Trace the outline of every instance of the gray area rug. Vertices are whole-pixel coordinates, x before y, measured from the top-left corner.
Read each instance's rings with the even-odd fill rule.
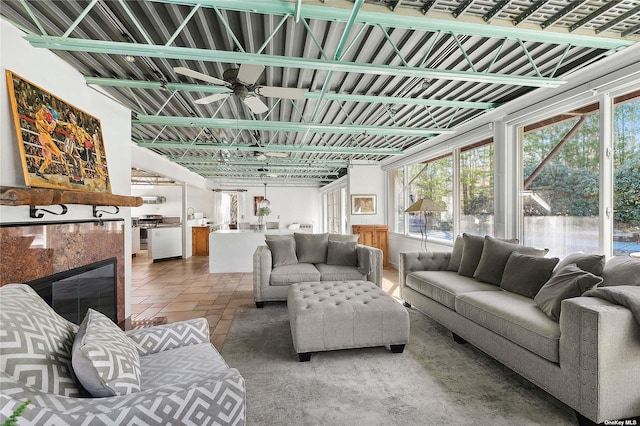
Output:
[[[268,304],[262,309],[252,309],[236,315],[222,353],[228,364],[238,369],[246,381],[247,397],[247,425],[500,425],[577,425],[573,410],[469,344],[461,345],[455,343],[446,329],[414,309],[409,309],[411,321],[410,341],[403,354],[394,354],[383,347],[322,352],[312,355],[310,362],[300,363],[293,348],[286,304]]]

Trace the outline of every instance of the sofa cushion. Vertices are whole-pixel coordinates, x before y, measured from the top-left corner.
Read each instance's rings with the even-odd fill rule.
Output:
[[[290,235],[290,238],[277,239],[273,240],[269,239],[265,240],[272,254],[272,263],[273,267],[297,264],[298,260],[296,254],[294,237]]]
[[[321,276],[319,271],[313,264],[305,263],[299,263],[294,265],[287,265],[273,268],[270,275],[270,280],[269,284],[273,286],[287,286],[293,283],[312,281],[320,281]]]
[[[341,242],[328,240],[328,250],[326,263],[330,265],[358,266],[357,246],[357,242]]]
[[[1,363],[3,372],[20,382],[28,385],[35,390],[50,394],[72,397],[81,397],[81,391],[74,377],[72,366],[72,346],[78,327],[60,316],[29,286],[24,284],[8,284],[0,288],[0,327],[1,333],[0,343]]]
[[[464,241],[463,237],[459,235],[456,237],[448,264],[446,270],[451,271],[457,272],[459,269],[463,251]]]
[[[328,240],[330,243],[331,241],[338,242],[358,242],[359,236],[358,234],[343,234],[329,233]]]
[[[472,277],[477,267],[481,257],[484,244],[484,237],[463,233],[463,248],[458,274],[463,276]]]
[[[628,255],[618,255],[610,259],[606,264],[602,273],[603,281],[599,286],[610,286],[627,285],[640,286],[640,258],[633,258]]]
[[[537,304],[543,312],[555,321],[559,321],[561,310],[561,304],[562,300],[580,296],[586,291],[594,287],[603,281],[602,277],[596,276],[577,267],[576,264],[569,264],[560,269],[556,270],[551,278],[540,290],[537,294],[534,299]]]
[[[553,270],[559,260],[558,258],[550,258],[521,254],[517,252],[512,252],[504,269],[500,286],[505,290],[533,299],[537,293],[553,274]]]
[[[472,278],[461,276],[454,272],[448,271],[415,271],[408,274],[406,278],[406,286],[452,309],[455,309],[455,298],[459,295],[467,292],[482,291],[501,291],[497,286],[479,282]]]
[[[603,270],[605,266],[606,258],[604,255],[592,254],[586,254],[580,252],[574,253],[568,255],[560,261],[556,267],[556,271],[570,264],[576,264],[578,268],[591,273],[595,275],[602,276]]]
[[[458,274],[465,276],[472,277],[475,273],[481,259],[485,241],[485,237],[463,233],[463,249]],[[507,240],[500,239],[500,241],[517,244],[519,239],[505,239]]]
[[[559,324],[542,313],[534,301],[526,297],[505,291],[491,292],[468,292],[457,297],[455,309],[459,314],[542,357],[552,362],[559,363],[559,347],[560,329]]]
[[[138,350],[130,339],[107,317],[99,312],[89,308],[81,325],[73,345],[72,360],[74,371],[78,379],[85,389],[94,397],[102,397],[131,394],[140,390],[141,376]]]
[[[511,253],[516,252],[536,256],[544,256],[549,251],[546,249],[538,249],[509,242],[497,240],[489,236],[485,236],[481,257],[476,270],[472,276],[481,281],[496,285],[500,285],[504,269]]]
[[[316,234],[294,233],[294,236],[296,244],[296,252],[299,263],[310,263],[314,264],[319,263],[326,263],[328,246],[328,233],[320,234]]]
[[[140,357],[140,366],[142,374],[141,390],[154,389],[162,385],[182,384],[189,381],[201,379],[212,373],[229,370],[229,368],[223,358],[210,343],[202,343],[159,352]]]
[[[320,281],[350,281],[348,280],[366,281],[367,275],[360,272],[357,267],[353,266],[323,264],[317,264],[316,267],[320,273]]]

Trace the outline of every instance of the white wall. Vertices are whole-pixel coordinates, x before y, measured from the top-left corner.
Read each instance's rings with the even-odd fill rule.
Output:
[[[129,148],[131,131],[129,110],[86,85],[83,76],[50,51],[33,47],[23,39],[24,34],[5,20],[0,18],[0,62],[3,80],[5,80],[5,71],[10,70],[66,101],[100,119],[102,127],[112,192],[118,195],[130,195],[130,180],[131,154]],[[24,186],[25,182],[22,170],[16,133],[13,123],[6,81],[0,85],[0,185],[9,186]],[[0,205],[0,222],[56,221],[93,219],[91,206],[81,205],[69,205],[67,214],[60,218],[48,215],[41,219],[30,219],[28,206],[9,207]],[[130,208],[121,208],[119,215],[108,215],[104,217],[125,219],[125,316],[130,316],[131,266]]]
[[[166,198],[166,202],[159,204],[144,204],[141,206],[132,208],[131,213],[133,217],[150,214],[177,217],[182,217],[182,186],[155,186],[143,187],[136,185],[131,186],[132,195],[139,196],[161,196]]]
[[[350,201],[352,195],[376,195],[376,215],[351,215],[351,205],[347,206],[348,222],[348,230],[350,233],[351,225],[374,224],[385,224],[385,212],[386,200],[384,196],[384,189],[385,175],[379,164],[361,163],[356,162],[349,167],[348,174],[348,184],[347,188]]]
[[[271,202],[271,214],[265,219],[268,221],[279,221],[281,229],[292,223],[309,223],[314,225],[314,232],[321,232],[321,200],[318,188],[304,187],[280,187],[267,185],[267,197]],[[238,193],[239,201],[239,222],[243,221],[256,223],[258,219],[254,214],[254,196],[264,196],[264,187],[249,187],[246,192]],[[240,215],[245,215],[243,220]]]

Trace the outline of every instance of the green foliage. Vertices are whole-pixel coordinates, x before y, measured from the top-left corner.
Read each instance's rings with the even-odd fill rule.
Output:
[[[22,414],[26,408],[26,407],[30,402],[30,400],[26,400],[23,404],[21,404],[3,424],[2,426],[13,426],[17,424],[17,420]]]
[[[271,209],[268,207],[262,207],[258,209],[257,216],[268,216],[270,213],[271,215]]]
[[[614,215],[614,221],[630,224],[640,225],[640,152],[635,155],[630,157],[615,170]]]

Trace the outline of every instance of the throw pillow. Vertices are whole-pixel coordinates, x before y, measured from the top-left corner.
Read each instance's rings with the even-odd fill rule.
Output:
[[[554,269],[559,260],[558,258],[550,258],[521,254],[516,251],[511,254],[505,266],[500,285],[504,290],[524,296],[533,299],[538,292],[551,277]]]
[[[556,268],[559,269],[569,264],[575,263],[579,268],[595,275],[602,276],[602,273],[605,266],[606,258],[604,255],[590,254],[586,254],[579,252],[570,254],[560,261]]]
[[[340,234],[330,233],[328,237],[329,242],[333,241],[338,242],[357,242],[359,238],[359,234]]]
[[[472,277],[477,267],[481,257],[484,243],[484,238],[481,236],[471,235],[463,232],[463,247],[458,274],[464,276]]]
[[[458,236],[455,240],[449,261],[446,270],[449,271],[458,271],[459,269],[463,252],[464,240],[462,236]]]
[[[315,264],[322,263],[326,263],[328,247],[328,233],[320,234],[316,234],[294,233],[297,257],[299,263],[310,263]]]
[[[357,242],[342,242],[329,240],[328,243],[327,264],[332,265],[358,266],[357,246]]]
[[[549,251],[545,249],[538,249],[492,238],[489,236],[485,236],[482,252],[477,268],[472,276],[481,281],[496,285],[500,285],[505,266],[512,252],[517,252],[534,256],[544,256]]]
[[[545,314],[555,321],[559,321],[561,309],[561,302],[566,299],[580,296],[586,291],[598,285],[603,281],[602,277],[597,276],[581,269],[574,264],[570,264],[556,270],[550,279],[540,290],[533,299]]]
[[[105,397],[131,394],[140,390],[141,380],[141,373],[139,361],[139,354],[133,342],[106,316],[92,309],[88,309],[86,316],[80,326],[72,348],[72,365],[76,376],[85,389],[94,397]]]
[[[271,251],[272,257],[272,267],[276,267],[288,265],[297,264],[298,260],[296,256],[295,241],[292,236],[288,239],[278,239],[272,240],[266,239],[266,243]]]
[[[602,275],[604,282],[599,286],[612,286],[625,285],[640,286],[640,259],[625,255],[620,255],[612,257],[605,265]]]

